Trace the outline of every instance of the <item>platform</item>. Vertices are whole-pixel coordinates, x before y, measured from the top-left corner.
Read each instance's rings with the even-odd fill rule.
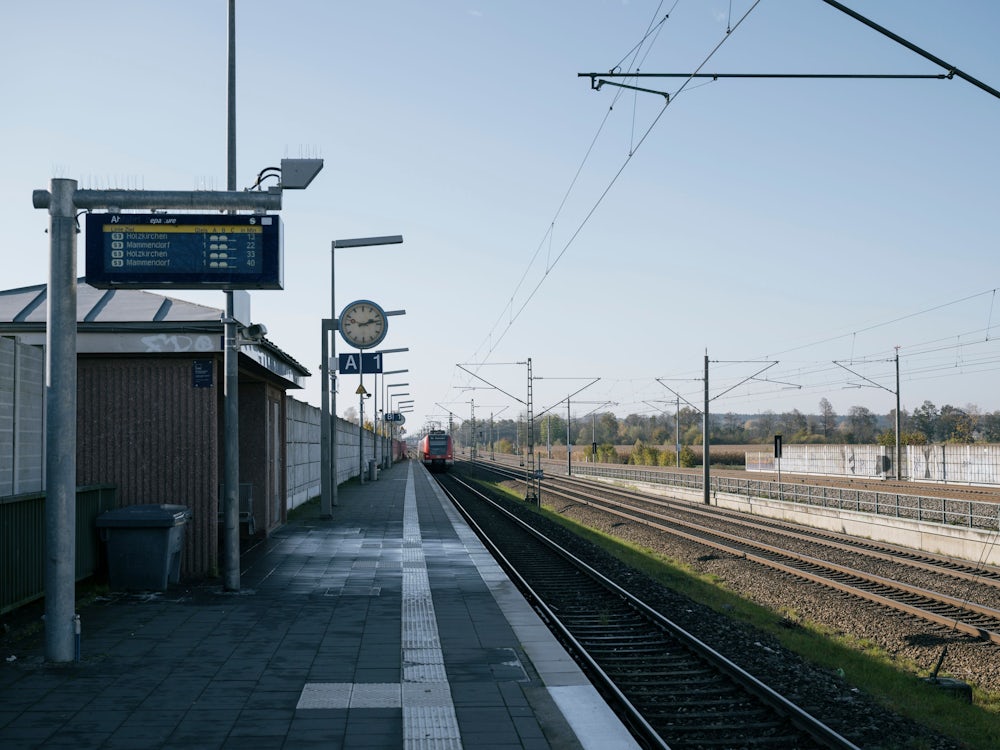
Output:
[[[44,663],[40,637],[26,651],[0,654],[0,748],[18,748],[338,748],[612,749],[638,746],[419,464],[404,461],[383,473],[377,482],[341,486],[332,520],[301,516],[243,555],[240,592],[223,592],[218,582],[194,586],[174,585],[162,594],[117,594],[81,608],[80,661],[61,665]]]

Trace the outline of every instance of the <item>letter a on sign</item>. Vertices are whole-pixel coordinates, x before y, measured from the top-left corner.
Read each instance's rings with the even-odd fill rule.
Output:
[[[360,354],[347,353],[338,355],[339,362],[338,362],[340,374],[355,374],[360,372]]]

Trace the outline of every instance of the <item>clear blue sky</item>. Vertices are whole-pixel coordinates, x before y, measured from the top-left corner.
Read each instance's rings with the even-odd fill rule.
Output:
[[[605,87],[595,92],[578,72],[622,71],[753,73],[930,73],[941,69],[818,0],[705,0],[401,1],[237,0],[237,145],[239,187],[284,157],[322,157],[326,167],[307,190],[284,195],[286,289],[252,293],[253,313],[275,343],[315,373],[298,398],[319,405],[320,319],[331,315],[330,241],[402,233],[402,246],[337,251],[335,310],[360,297],[408,314],[393,318],[383,347],[411,349],[385,358],[416,402],[407,427],[458,415],[515,417],[522,405],[455,366],[460,363],[519,399],[525,399],[525,360],[532,357],[536,413],[600,377],[575,398],[574,417],[595,409],[647,413],[675,397],[657,378],[700,407],[704,355],[711,359],[712,412],[815,411],[823,396],[842,414],[858,404],[883,414],[895,406],[894,396],[831,363],[835,360],[893,391],[893,347],[900,347],[902,407],[910,411],[925,401],[1000,410],[1000,328],[998,231],[1000,100],[964,81],[644,79],[637,85],[670,93],[672,98]],[[56,177],[77,179],[81,188],[225,189],[227,0],[52,2],[5,8],[0,61],[4,289],[44,283],[48,270],[47,214],[31,207],[31,193]],[[847,5],[994,88],[1000,88],[1000,4],[989,0],[846,0]],[[222,292],[176,292],[175,296],[224,307]],[[353,404],[356,381],[342,380],[338,412]],[[760,380],[742,381],[777,359]]]

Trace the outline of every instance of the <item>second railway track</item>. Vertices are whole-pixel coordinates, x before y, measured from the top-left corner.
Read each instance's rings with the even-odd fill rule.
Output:
[[[629,522],[643,524],[659,532],[678,536],[726,554],[735,555],[842,593],[857,596],[939,626],[1000,644],[1000,571],[888,545],[878,545],[862,540],[715,508],[710,513],[688,503],[646,496],[607,485],[558,477],[544,481],[547,496],[585,504]],[[892,570],[881,574],[854,565],[871,559]],[[514,481],[521,481],[521,475],[496,467],[490,467]]]

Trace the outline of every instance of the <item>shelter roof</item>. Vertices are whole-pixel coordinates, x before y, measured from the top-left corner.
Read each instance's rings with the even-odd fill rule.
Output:
[[[224,310],[142,290],[126,289],[101,290],[91,286],[81,277],[77,287],[77,314],[78,334],[148,330],[165,331],[216,328],[222,334]],[[19,335],[44,332],[47,321],[47,284],[0,291],[0,334]],[[301,378],[310,374],[307,369],[271,341],[265,338],[258,344],[243,345],[242,354],[301,388]],[[81,349],[93,353],[99,351],[128,351],[120,336],[111,344],[100,339]]]

